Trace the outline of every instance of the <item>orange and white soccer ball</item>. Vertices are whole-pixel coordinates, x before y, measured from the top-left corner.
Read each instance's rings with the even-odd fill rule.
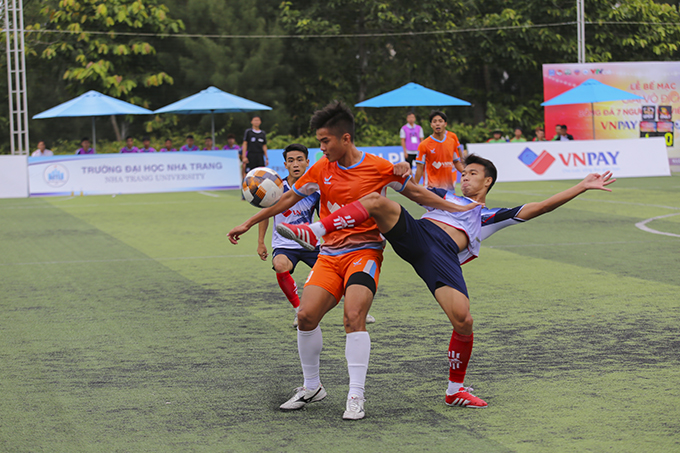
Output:
[[[266,167],[258,167],[249,171],[243,182],[242,191],[244,198],[251,204],[256,207],[265,208],[272,206],[280,199],[283,193],[283,181],[275,171]]]

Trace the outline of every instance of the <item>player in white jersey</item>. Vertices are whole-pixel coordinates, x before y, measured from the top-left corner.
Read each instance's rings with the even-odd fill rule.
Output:
[[[606,186],[614,182],[611,172],[602,175],[592,174],[575,186],[541,202],[528,204],[509,209],[501,208],[490,209],[483,207],[471,211],[454,213],[429,208],[420,220],[414,220],[403,207],[389,199],[373,194],[359,200],[375,221],[398,255],[411,264],[433,294],[453,325],[454,329],[449,346],[449,382],[445,400],[447,405],[475,408],[487,407],[487,403],[470,393],[471,389],[463,386],[464,379],[473,344],[472,319],[469,307],[469,302],[459,263],[468,262],[478,256],[481,241],[497,231],[507,226],[520,223],[553,210],[587,190],[600,190],[611,191]],[[495,166],[490,161],[471,154],[467,159],[461,186],[463,198],[443,189],[430,189],[448,201],[458,204],[485,203],[486,195],[495,182],[497,173]],[[313,236],[318,233],[318,222],[307,227],[306,235]]]
[[[316,262],[319,251],[318,247],[311,251],[305,249],[294,241],[284,238],[274,229],[272,235],[272,246],[273,252],[272,265],[276,275],[278,284],[288,300],[296,311],[293,326],[297,327],[298,322],[297,313],[300,303],[297,286],[292,276],[298,262],[302,261],[311,268]],[[287,177],[283,179],[285,194],[305,172],[309,164],[307,147],[300,144],[291,144],[286,147],[283,153],[285,167],[289,173]],[[318,217],[320,194],[316,192],[304,198],[289,209],[279,214],[274,217],[274,228],[281,222],[295,224],[312,222],[315,211]],[[258,224],[258,241],[257,254],[264,262],[269,256],[264,240],[268,228],[269,220],[264,220]]]

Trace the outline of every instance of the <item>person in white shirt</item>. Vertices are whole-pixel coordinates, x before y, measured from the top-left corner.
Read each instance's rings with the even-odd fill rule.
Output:
[[[51,150],[47,149],[46,150],[46,145],[45,141],[42,140],[38,142],[37,149],[30,155],[33,157],[38,157],[53,156],[53,152]]]

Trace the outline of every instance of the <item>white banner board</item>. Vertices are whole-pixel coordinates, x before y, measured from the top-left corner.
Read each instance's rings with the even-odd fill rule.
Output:
[[[29,191],[27,167],[27,156],[0,156],[0,198],[27,198]]]
[[[489,144],[468,144],[468,153],[474,153],[492,161],[498,169],[498,182],[521,181],[581,179],[590,173],[600,173],[611,170],[616,178],[627,177],[670,176],[670,170],[665,141],[662,137],[640,139],[532,142]]]
[[[89,195],[102,194],[122,194],[231,189],[240,187],[240,164],[236,151],[199,151],[193,152],[76,155],[72,156],[35,157],[28,158],[28,168],[30,196],[49,196],[79,194]]]

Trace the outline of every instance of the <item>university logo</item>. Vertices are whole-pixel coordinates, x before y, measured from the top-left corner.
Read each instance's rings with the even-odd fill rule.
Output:
[[[538,175],[544,174],[556,160],[551,154],[544,150],[539,156],[530,149],[527,146],[518,157],[521,162],[523,163]]]
[[[67,168],[59,164],[50,164],[45,170],[43,175],[45,181],[49,186],[54,187],[60,187],[67,183],[69,178],[69,174]]]

